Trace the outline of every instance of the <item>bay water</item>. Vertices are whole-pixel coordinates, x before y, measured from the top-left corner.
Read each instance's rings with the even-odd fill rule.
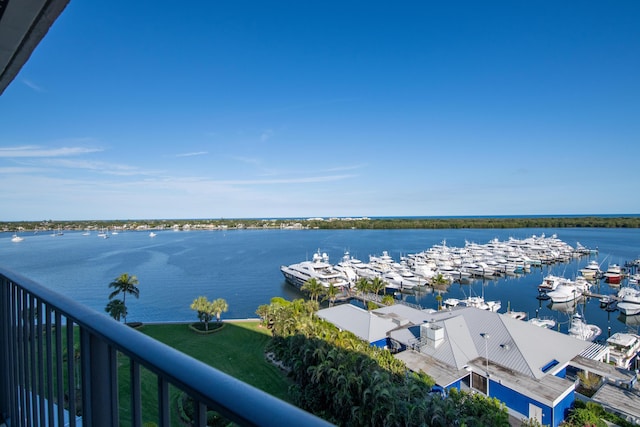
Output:
[[[479,281],[464,285],[452,284],[442,297],[464,298],[470,295],[482,295],[488,300],[501,300],[503,313],[508,308],[527,313],[529,317],[542,316],[555,318],[562,333],[568,330],[571,313],[578,310],[589,323],[595,323],[603,329],[602,339],[617,331],[638,331],[640,319],[602,310],[597,298],[586,299],[577,304],[555,306],[537,299],[537,288],[546,274],[554,274],[573,278],[589,260],[596,259],[604,270],[611,263],[622,264],[640,257],[640,229],[546,228],[539,229],[351,230],[276,230],[156,231],[156,237],[150,237],[149,232],[125,231],[106,239],[99,238],[95,232],[87,236],[79,232],[66,232],[60,236],[43,233],[22,233],[23,242],[11,242],[11,233],[0,233],[0,267],[20,274],[103,313],[111,290],[107,285],[123,273],[134,275],[139,279],[140,299],[127,298],[129,321],[156,322],[195,321],[198,316],[188,307],[197,296],[205,296],[209,299],[223,298],[229,303],[229,310],[222,318],[253,318],[258,305],[267,304],[274,295],[291,299],[303,296],[284,281],[279,267],[309,259],[319,250],[329,255],[330,262],[336,264],[347,250],[354,257],[366,262],[370,255],[379,255],[385,250],[398,262],[403,255],[420,252],[445,241],[448,246],[462,247],[468,241],[483,244],[495,238],[499,240],[557,234],[558,238],[575,247],[578,241],[587,248],[598,248],[598,254],[536,269],[522,276]],[[399,297],[426,308],[437,308],[436,294],[426,292]],[[616,293],[618,288],[600,282],[591,291],[602,294]]]

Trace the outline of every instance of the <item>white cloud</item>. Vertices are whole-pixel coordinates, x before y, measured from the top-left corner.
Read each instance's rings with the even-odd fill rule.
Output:
[[[76,147],[45,148],[38,146],[18,146],[16,147],[6,147],[4,148],[0,147],[0,158],[24,158],[47,157],[59,157],[72,156],[104,151],[99,148]]]
[[[198,152],[191,152],[179,154],[176,155],[176,157],[186,157],[199,156],[206,155],[210,154],[206,151],[202,151]]]
[[[22,83],[37,92],[45,92],[45,90],[41,87],[37,85],[31,81],[27,79],[22,79]]]

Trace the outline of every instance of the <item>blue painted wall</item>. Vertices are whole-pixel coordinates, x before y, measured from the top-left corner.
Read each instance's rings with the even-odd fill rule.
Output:
[[[567,370],[566,367],[564,368],[556,374],[554,375],[561,378],[566,378],[566,374]]]
[[[370,345],[380,348],[384,348],[387,347],[387,339],[386,337],[384,338],[370,343]]]
[[[507,407],[528,417],[530,403],[541,408],[542,408],[542,425],[550,425],[553,427],[558,427],[559,423],[551,419],[557,417],[552,417],[552,408],[533,399],[500,384],[490,379],[489,386],[489,396],[494,397],[503,402]]]
[[[553,427],[558,426],[565,418],[568,414],[568,411],[571,407],[575,399],[575,392],[573,391],[567,395],[563,400],[558,403],[554,409],[553,414]]]

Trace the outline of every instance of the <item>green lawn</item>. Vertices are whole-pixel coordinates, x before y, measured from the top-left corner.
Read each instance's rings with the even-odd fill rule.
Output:
[[[188,324],[167,324],[145,325],[138,330],[152,337],[197,359],[285,401],[289,401],[287,392],[290,382],[278,368],[265,361],[264,350],[271,333],[260,326],[258,322],[227,322],[221,330],[207,335],[199,334],[189,329]],[[143,370],[141,374],[142,381],[143,421],[155,422],[157,403],[157,380],[152,374]],[[128,425],[128,404],[129,395],[128,386],[128,360],[122,357],[119,371],[121,384],[120,391],[120,399],[123,418],[121,425]],[[178,392],[172,390],[172,406]]]

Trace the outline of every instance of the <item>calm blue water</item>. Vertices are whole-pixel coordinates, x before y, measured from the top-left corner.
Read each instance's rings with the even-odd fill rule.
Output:
[[[491,239],[525,238],[536,235],[556,233],[560,239],[574,246],[579,242],[588,247],[600,249],[596,258],[605,268],[610,263],[622,263],[640,257],[640,229],[557,229],[373,230],[239,230],[219,231],[157,232],[157,237],[150,238],[147,232],[123,232],[108,239],[67,232],[63,236],[53,237],[48,234],[23,234],[24,242],[12,243],[10,233],[0,233],[0,266],[19,273],[60,292],[102,313],[109,294],[108,283],[124,272],[135,275],[139,278],[140,299],[127,299],[130,321],[184,321],[197,320],[189,306],[196,297],[203,295],[210,299],[223,298],[230,304],[225,318],[255,317],[257,307],[268,302],[272,296],[281,296],[289,299],[299,297],[299,293],[285,283],[279,269],[281,265],[308,259],[319,249],[329,255],[331,262],[337,263],[347,249],[352,256],[367,261],[369,255],[379,255],[385,250],[397,260],[403,255],[422,251],[445,240],[449,246],[463,246],[466,240],[485,244]],[[512,310],[527,312],[531,318],[537,315],[555,317],[560,323],[561,331],[567,332],[569,315],[565,312],[575,307],[548,307],[549,302],[536,300],[537,286],[546,274],[553,273],[573,277],[590,258],[584,257],[569,263],[545,267],[518,278],[507,278],[464,285],[454,284],[443,297],[464,297],[471,293],[502,301],[503,312],[509,303]],[[594,299],[578,306],[589,323],[597,323],[603,330],[603,336],[630,327],[637,331],[639,319],[626,319],[628,325],[620,321],[618,312],[610,313],[600,309],[598,300]],[[436,307],[435,294],[403,297],[424,307]],[[606,294],[617,291],[602,283],[599,291]]]

